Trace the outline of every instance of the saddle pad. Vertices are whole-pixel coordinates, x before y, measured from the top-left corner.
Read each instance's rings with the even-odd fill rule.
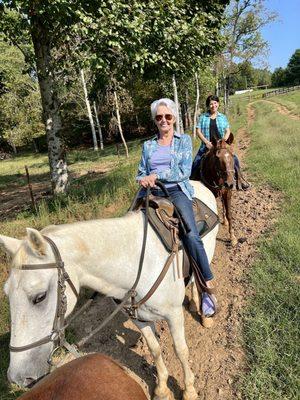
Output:
[[[202,238],[210,232],[219,222],[219,218],[217,214],[213,211],[204,203],[200,200],[194,197],[193,202],[193,207],[196,223],[200,237]],[[172,252],[172,238],[171,233],[168,228],[164,225],[158,217],[154,209],[149,206],[149,222],[152,227],[158,235],[165,247],[168,252]],[[180,241],[179,249],[182,249],[182,244]],[[142,209],[143,213],[146,210]]]

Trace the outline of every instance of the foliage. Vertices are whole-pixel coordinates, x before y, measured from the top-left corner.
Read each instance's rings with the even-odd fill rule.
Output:
[[[265,52],[268,47],[267,43],[263,38],[261,34],[261,28],[274,21],[278,16],[273,12],[270,12],[265,6],[265,0],[232,0],[226,14],[227,22],[225,26],[224,33],[227,43],[225,54],[231,62],[236,58],[242,60],[249,61],[255,57]]]
[[[291,57],[288,63],[286,71],[287,84],[290,85],[299,85],[300,83],[300,49],[297,49]]]
[[[127,99],[121,107],[130,101],[137,109],[123,113],[131,131],[131,124],[137,125],[139,130],[141,122],[148,124],[146,116],[146,97],[148,104],[164,89],[161,83],[167,81],[170,88],[170,76],[174,74],[184,82],[188,78],[193,79],[195,70],[204,69],[204,65],[222,46],[222,39],[219,31],[222,23],[222,15],[229,0],[208,1],[166,0],[161,1],[155,0],[148,1],[134,0],[104,0],[100,6],[98,1],[86,2],[82,1],[70,2],[62,0],[38,2],[33,0],[4,0],[1,4],[2,11],[0,27],[7,39],[21,50],[33,71],[35,67],[35,58],[31,38],[33,21],[41,17],[46,33],[39,37],[50,46],[49,69],[56,85],[55,90],[59,95],[61,102],[60,110],[63,120],[61,136],[67,139],[66,143],[73,144],[77,143],[79,138],[85,138],[89,129],[81,94],[81,88],[78,82],[78,73],[80,68],[84,68],[89,80],[91,99],[102,100],[101,108],[105,110],[102,119],[108,132],[111,117],[106,112],[107,108],[106,93],[112,87],[127,93]],[[135,99],[132,93],[137,94],[137,87],[143,86],[146,93],[144,104]]]
[[[286,85],[286,71],[284,68],[278,67],[280,68],[276,68],[273,73],[271,78],[271,82],[273,87],[281,87]]]
[[[286,68],[282,68],[280,67],[275,69],[272,75],[272,86],[274,87],[289,86],[293,86],[300,85],[300,49],[296,49],[290,59]]]
[[[230,76],[230,82],[231,94],[237,90],[241,90],[250,88],[258,86],[267,85],[269,86],[271,83],[271,72],[266,69],[262,69],[254,68],[249,60],[235,65],[236,72]]]
[[[27,74],[28,68],[21,51],[0,39],[0,69],[1,79],[0,106],[0,128],[1,134],[14,148],[31,142],[33,138],[43,135],[43,128],[41,111],[40,96],[37,83],[35,77]]]

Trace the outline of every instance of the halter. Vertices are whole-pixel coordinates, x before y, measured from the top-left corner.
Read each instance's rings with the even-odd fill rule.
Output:
[[[22,270],[28,270],[49,269],[56,268],[58,272],[57,293],[57,301],[56,310],[53,323],[53,327],[51,333],[39,340],[24,346],[9,346],[10,351],[15,352],[21,352],[40,346],[49,342],[54,342],[54,349],[49,356],[48,363],[51,363],[52,356],[57,348],[65,346],[68,350],[70,345],[65,341],[65,330],[67,325],[65,323],[65,316],[67,308],[67,298],[65,293],[67,281],[77,299],[79,295],[74,285],[64,267],[64,263],[57,247],[53,241],[48,237],[43,235],[43,238],[49,243],[55,257],[55,263],[35,264],[23,264],[21,267]]]

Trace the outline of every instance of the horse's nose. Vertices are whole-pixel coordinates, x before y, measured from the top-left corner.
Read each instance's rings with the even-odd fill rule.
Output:
[[[22,387],[26,387],[30,388],[35,383],[36,379],[29,377],[25,378],[25,379],[20,376],[17,373],[15,376],[11,373],[10,369],[8,369],[7,374],[7,378],[10,383],[13,383],[18,385]]]
[[[224,182],[226,183],[224,184],[226,188],[231,189],[233,189],[233,183],[228,184],[228,182]]]

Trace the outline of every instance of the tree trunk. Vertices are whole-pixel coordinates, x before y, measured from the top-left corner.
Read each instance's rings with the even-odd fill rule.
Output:
[[[103,144],[103,137],[101,127],[99,122],[97,110],[96,106],[96,102],[94,100],[93,104],[95,116],[97,126],[99,135],[100,144],[100,148],[102,151],[104,147]]]
[[[173,83],[174,95],[174,101],[176,105],[177,112],[176,123],[176,132],[179,133],[180,133],[180,124],[179,109],[178,94],[177,90],[177,86],[175,76],[174,74],[172,78]]]
[[[186,117],[187,127],[190,128],[192,124],[191,111],[190,107],[190,103],[189,99],[190,101],[189,92],[187,88],[186,90]]]
[[[217,79],[216,84],[216,90],[215,88],[216,96],[220,97],[219,96],[219,83]]]
[[[228,100],[227,95],[227,83],[226,76],[223,77],[224,85],[224,114],[226,115],[228,110],[228,106],[227,101]]]
[[[31,34],[34,47],[36,63],[43,113],[43,118],[47,137],[48,153],[50,169],[51,183],[54,194],[62,193],[66,192],[68,181],[68,173],[66,159],[66,154],[61,137],[61,131],[62,127],[58,100],[51,62],[51,53],[50,40],[48,30],[43,23],[44,16],[39,14],[37,9],[35,9],[31,18]]]
[[[194,114],[194,118],[193,133],[193,137],[195,140],[196,136],[196,129],[197,119],[198,109],[200,93],[199,86],[199,82],[198,75],[199,74],[195,73],[196,87],[196,98]]]
[[[124,137],[122,129],[120,116],[119,109],[117,94],[116,90],[114,90],[114,96],[116,109],[116,113],[118,125],[120,135],[124,145],[126,153],[126,157],[128,158],[129,156],[128,152],[128,148]]]
[[[98,150],[98,146],[97,141],[95,128],[92,114],[89,100],[88,95],[85,78],[84,76],[84,72],[81,68],[80,73],[83,86],[84,95],[87,109],[89,119],[92,133],[94,148],[95,152],[96,151]]]
[[[9,141],[9,143],[13,150],[13,152],[16,156],[17,152],[17,149],[13,141]]]

